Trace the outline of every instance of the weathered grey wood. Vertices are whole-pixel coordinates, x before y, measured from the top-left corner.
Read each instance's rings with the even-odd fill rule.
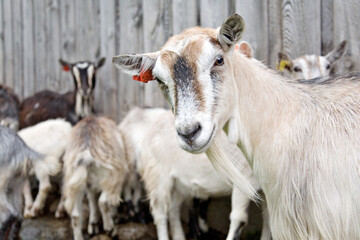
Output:
[[[172,7],[173,7],[172,11],[173,17],[173,32],[174,34],[178,34],[180,33],[187,28],[193,27],[198,25],[197,17],[198,7],[197,1],[177,0],[173,0]]]
[[[269,66],[274,69],[276,68],[276,64],[278,53],[282,48],[282,34],[283,36],[282,29],[282,0],[269,0],[268,3],[268,48],[267,52],[268,56],[268,66]]]
[[[283,20],[282,24],[283,34],[283,50],[294,58],[306,54],[315,54],[319,55],[321,52],[321,26],[320,22],[321,16],[320,5],[320,0],[305,0],[301,1],[289,0],[283,0],[282,9]]]
[[[124,0],[119,2],[118,11],[119,9],[119,20],[116,31],[117,39],[120,43],[118,50],[118,53],[128,53],[143,52],[143,24],[142,19],[143,15],[142,2],[141,0]],[[118,90],[117,88],[118,100],[119,120],[123,118],[130,109],[135,106],[142,106],[144,103],[144,92],[145,84],[139,82],[133,81],[131,77],[123,73],[119,73]],[[128,24],[120,24],[125,22]]]
[[[267,0],[260,0],[256,1],[250,0],[236,0],[235,4],[236,12],[242,16],[245,22],[245,32],[242,39],[248,41],[253,49],[255,59],[256,58],[259,60],[264,60],[265,65],[267,63],[268,55],[267,56],[268,42],[268,29],[267,18],[268,20],[267,11]]]
[[[34,47],[35,55],[35,61],[34,59],[35,67],[35,86],[38,91],[46,89],[46,76],[47,78],[46,65],[47,60],[46,53],[47,49],[46,48],[46,40],[47,42],[46,36],[45,13],[45,7],[46,1],[34,1],[34,5],[33,9],[34,9],[34,30],[35,49]]]
[[[14,62],[13,49],[13,34],[12,29],[13,31],[12,14],[12,0],[4,0],[3,3],[3,23],[4,45],[4,55],[5,53],[4,66],[5,80],[4,82],[7,86],[12,87],[14,87],[14,67],[13,60]]]
[[[103,95],[102,102],[103,109],[99,109],[100,111],[102,110],[108,115],[115,119],[116,119],[117,115],[117,94],[116,88],[117,82],[115,77],[115,73],[116,69],[113,68],[111,62],[111,58],[110,56],[114,55],[115,49],[115,0],[111,0],[107,1],[100,1],[100,54],[108,57],[108,59],[104,66],[98,71],[102,73],[98,77],[98,85],[102,87],[95,91],[103,91]],[[95,99],[99,103],[100,99]]]
[[[22,15],[23,37],[22,45],[23,53],[22,59],[23,63],[23,97],[27,97],[33,94],[35,90],[34,81],[34,75],[35,77],[34,68],[34,55],[33,26],[33,0],[28,0],[26,1],[22,1]]]
[[[333,0],[327,0],[325,1],[321,1],[321,51],[321,55],[325,55],[332,50],[334,46],[333,41],[333,10],[334,12],[333,5],[334,5]]]
[[[22,14],[22,0],[13,0],[12,3],[12,15],[15,16],[19,16],[15,18],[12,18],[13,22],[13,30],[12,28],[13,35],[13,39],[14,69],[14,91],[19,93],[19,95],[23,96],[23,80],[24,82],[23,75],[23,51],[22,46],[23,48],[22,41],[22,22],[21,18]]]
[[[358,23],[360,22],[360,11],[359,13],[360,2],[356,0],[348,0],[344,1],[334,0],[333,15],[334,31],[334,46],[336,46],[343,40],[348,40],[347,53],[345,53],[349,56],[344,58],[338,65],[337,73],[345,73],[356,70],[360,70],[360,35]]]
[[[146,1],[143,1],[143,5],[144,13],[143,11],[144,41],[144,52],[150,52],[159,50],[162,45],[166,42],[170,35],[170,29],[171,25],[165,20],[169,20],[170,13],[168,8],[170,0],[150,0]],[[161,93],[158,89],[156,82],[153,81],[146,84],[145,91],[144,104],[150,106],[160,106],[164,107],[167,106],[163,97]]]
[[[75,19],[75,1],[71,0],[60,0],[60,18],[61,24],[60,22],[61,30],[61,54],[60,56],[63,60],[71,62],[75,62],[77,57],[75,43],[75,34],[76,30]],[[69,72],[62,71],[60,72],[59,87],[61,92],[65,92],[73,89],[74,85],[72,77]],[[57,62],[55,67],[61,68],[61,65]]]
[[[229,14],[229,3],[228,1],[208,0],[200,0],[200,25],[204,27],[208,27],[215,28],[219,27],[228,16]]]
[[[5,57],[4,50],[4,39],[3,22],[3,1],[0,1],[0,84],[4,84],[5,79],[4,66],[4,61]]]
[[[61,68],[59,66],[58,60],[60,57],[60,47],[61,49],[60,38],[61,35],[60,30],[60,19],[59,8],[60,10],[59,2],[62,0],[47,0],[46,11],[46,21],[47,33],[46,40],[47,38],[46,44],[46,48],[48,51],[46,52],[47,56],[46,69],[47,71],[46,88],[55,91],[59,91],[59,80]]]

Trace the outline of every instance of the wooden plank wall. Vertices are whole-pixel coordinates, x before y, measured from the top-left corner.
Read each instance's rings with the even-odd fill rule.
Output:
[[[116,54],[157,51],[171,35],[180,33],[183,29],[198,25],[206,27],[218,27],[229,14],[236,12],[245,17],[246,29],[243,39],[248,41],[254,48],[255,57],[274,68],[278,51],[283,50],[293,57],[305,54],[326,54],[344,39],[348,40],[347,62],[340,64],[345,70],[360,57],[360,32],[357,25],[360,20],[360,2],[355,0],[193,0],[45,0],[0,0],[0,82],[14,88],[15,92],[22,98],[29,96],[40,90],[47,89],[64,92],[73,88],[73,81],[70,74],[62,71],[57,59],[62,58],[67,61],[90,60],[96,61],[102,57],[107,57],[104,67],[97,72],[97,84],[95,94],[96,109],[119,121],[132,106],[167,106],[155,83],[142,84],[134,81],[128,76],[116,70],[111,63],[111,58]]]

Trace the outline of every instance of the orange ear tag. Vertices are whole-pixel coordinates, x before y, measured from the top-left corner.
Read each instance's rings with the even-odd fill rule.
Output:
[[[146,83],[149,81],[156,80],[153,77],[152,71],[150,68],[149,70],[143,71],[140,72],[140,75],[135,75],[133,76],[133,80],[134,80]]]
[[[67,65],[63,66],[63,68],[64,71],[69,71],[70,69],[71,68]]]
[[[240,47],[237,43],[235,46],[235,50],[239,50]]]

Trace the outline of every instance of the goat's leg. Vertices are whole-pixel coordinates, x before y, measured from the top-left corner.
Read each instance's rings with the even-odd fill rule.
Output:
[[[70,197],[75,197],[75,201],[73,209],[71,211],[71,223],[73,232],[74,240],[83,240],[82,228],[83,224],[82,223],[83,219],[82,212],[82,204],[84,196],[84,194],[82,191],[78,191],[75,196],[67,196]]]
[[[89,203],[89,212],[88,231],[89,235],[98,234],[99,232],[99,221],[98,208],[96,196],[96,192],[91,189],[88,189],[87,192],[87,196]]]
[[[24,209],[24,217],[26,218],[31,217],[31,210],[33,203],[33,198],[32,198],[30,182],[28,178],[26,178],[23,189],[24,203],[25,204]]]
[[[264,200],[261,202],[262,216],[263,219],[262,224],[262,229],[261,236],[260,240],[271,240],[271,236],[270,223],[270,219],[269,214],[267,208],[266,200]]]
[[[182,227],[181,220],[181,214],[180,216],[181,208],[182,204],[184,200],[184,196],[179,193],[175,190],[173,193],[171,198],[172,200],[169,211],[169,220],[171,232],[172,239],[175,240],[185,240],[185,235]]]
[[[102,215],[103,225],[104,230],[110,234],[112,234],[114,227],[114,222],[111,215],[111,209],[109,208],[113,207],[109,205],[108,200],[108,195],[106,192],[102,192],[99,198],[99,200],[98,202],[101,214]]]
[[[228,240],[239,239],[241,234],[241,232],[245,225],[247,224],[248,220],[248,213],[247,209],[250,203],[250,199],[243,194],[240,190],[235,187],[233,189],[231,202],[232,200],[232,207],[230,217],[230,226],[227,238],[225,239]]]
[[[157,201],[157,203],[155,207],[154,204],[152,204],[151,209],[152,217],[153,215],[155,226],[156,224],[157,234],[158,240],[169,240],[168,230],[167,223],[167,213],[165,209],[165,204],[162,203],[160,199],[160,201]]]
[[[55,212],[55,217],[57,218],[61,218],[65,216],[66,215],[66,211],[64,206],[65,198],[64,184],[62,182],[61,192],[61,196]]]
[[[37,170],[36,175],[39,181],[39,190],[33,205],[30,212],[31,216],[34,217],[38,215],[39,213],[44,207],[47,195],[51,188],[50,179],[49,175],[45,173],[38,171]]]

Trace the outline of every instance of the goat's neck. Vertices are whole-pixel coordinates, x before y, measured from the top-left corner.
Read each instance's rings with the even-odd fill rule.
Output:
[[[244,150],[251,165],[256,164],[263,164],[258,162],[256,163],[251,161],[259,161],[263,160],[268,162],[268,164],[272,164],[271,153],[265,157],[263,153],[270,152],[273,143],[284,135],[287,135],[294,119],[298,117],[298,114],[301,110],[300,105],[307,101],[307,95],[292,83],[287,82],[285,79],[263,65],[243,57],[238,54],[234,54],[233,66],[234,72],[234,80],[237,88],[238,100],[234,112],[240,114],[236,117],[237,130],[239,134],[238,142]]]
[[[75,112],[78,117],[81,118],[88,116],[90,116],[92,113],[92,108],[93,102],[92,95],[91,95],[87,98],[86,98],[83,96],[77,91],[76,90],[75,105]]]

